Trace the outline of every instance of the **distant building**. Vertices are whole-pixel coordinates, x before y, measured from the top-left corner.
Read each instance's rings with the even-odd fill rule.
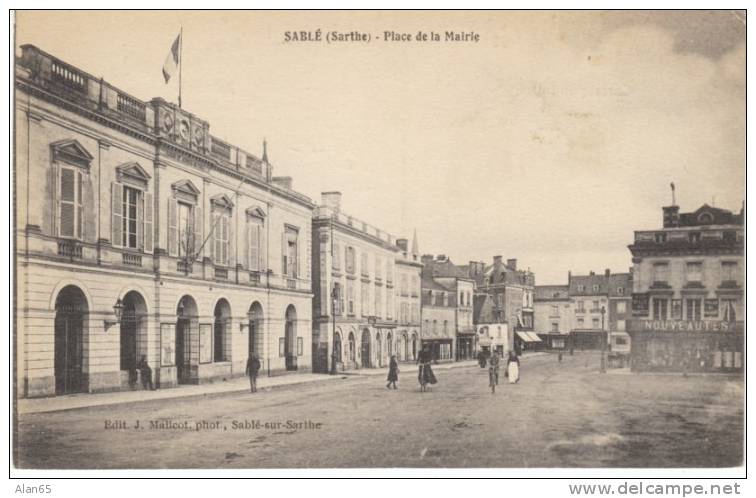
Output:
[[[615,356],[629,356],[631,347],[630,342],[630,337],[627,331],[627,326],[628,322],[632,317],[632,272],[624,273],[610,274],[608,281],[608,305],[609,332],[610,336],[609,349]]]
[[[573,317],[571,337],[573,347],[578,350],[595,349],[601,349],[608,344],[608,290],[610,273],[608,268],[603,274],[597,274],[592,271],[587,275],[576,275],[568,274],[569,293],[573,308]]]
[[[454,359],[461,360],[474,358],[476,336],[473,324],[473,297],[475,290],[474,280],[469,277],[466,272],[453,264],[449,258],[444,255],[440,255],[435,258],[426,254],[423,258],[423,274],[426,278],[430,278],[455,293],[452,300],[455,309],[454,328],[455,336]]]
[[[572,304],[570,298],[568,285],[545,285],[534,287],[534,327],[535,331],[548,348],[561,350],[569,347],[569,338],[573,323]]]
[[[479,293],[474,295],[474,322],[477,338],[477,351],[481,351],[485,353],[491,353],[497,350],[502,356],[506,354],[513,348],[510,339],[508,324],[497,311],[494,305],[493,299],[491,295],[483,293]]]
[[[386,367],[396,340],[395,288],[396,260],[402,251],[391,235],[341,211],[341,192],[324,192],[320,205],[314,212],[312,224],[313,230],[313,345],[314,371],[321,372],[362,368]]]
[[[519,351],[523,348],[531,348],[541,341],[534,332],[534,316],[533,301],[535,281],[534,274],[528,270],[521,270],[517,268],[517,259],[509,259],[504,263],[501,256],[494,256],[492,265],[487,266],[482,262],[471,262],[465,266],[461,267],[475,282],[477,292],[486,293],[492,296],[495,310],[503,320],[509,324],[509,337],[511,348]]]
[[[422,330],[421,335],[422,347],[430,351],[434,360],[439,361],[452,361],[455,353],[455,328],[454,324],[456,315],[455,290],[445,286],[429,276],[423,275],[421,282],[422,288],[421,292],[422,298]]]
[[[396,290],[397,315],[396,346],[390,353],[396,354],[398,362],[415,362],[420,345],[422,321],[421,308],[421,277],[422,265],[419,260],[417,237],[416,232],[413,237],[412,246],[408,252],[407,239],[397,239],[396,244],[400,251],[396,257],[396,273],[399,284]]]
[[[632,368],[637,371],[656,370],[681,371],[742,371],[744,362],[743,352],[744,332],[744,209],[737,213],[705,205],[693,212],[681,214],[677,205],[663,207],[663,228],[634,232],[634,242],[629,247],[633,257],[632,319],[627,330],[632,338]]]

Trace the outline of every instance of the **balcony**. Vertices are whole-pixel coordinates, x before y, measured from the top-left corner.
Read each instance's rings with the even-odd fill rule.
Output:
[[[216,156],[226,160],[226,161],[230,161],[231,157],[231,147],[229,144],[225,143],[214,137],[211,137],[211,153]]]
[[[188,261],[183,260],[179,260],[178,262],[177,260],[177,271],[181,273],[188,274],[192,273],[192,263]]]
[[[704,287],[703,283],[700,281],[689,281],[684,284],[684,288],[687,289],[703,289]]]
[[[249,271],[249,281],[250,285],[260,285],[261,281],[260,273],[257,271]]]
[[[145,104],[124,94],[119,93],[117,96],[117,110],[135,118],[139,121],[144,122],[146,119],[146,108]]]
[[[719,288],[724,289],[739,289],[740,287],[737,281],[735,280],[723,280],[720,285]]]
[[[292,278],[286,278],[286,288],[289,289],[295,290],[297,287],[296,282],[297,284],[296,279]]]
[[[671,287],[667,281],[654,281],[650,287],[650,289],[671,289]]]
[[[82,259],[82,246],[78,242],[71,240],[58,240],[58,255],[67,257],[71,259]]]
[[[216,280],[228,280],[228,269],[224,267],[217,267],[217,265],[214,269],[214,276]]]
[[[128,253],[124,252],[122,255],[122,264],[129,266],[142,267],[142,256],[138,254]]]

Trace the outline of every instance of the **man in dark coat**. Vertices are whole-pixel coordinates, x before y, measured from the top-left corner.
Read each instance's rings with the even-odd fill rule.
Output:
[[[258,373],[261,367],[261,364],[256,354],[251,354],[249,357],[247,362],[245,374],[249,376],[251,392],[254,393],[257,391],[256,384]]]
[[[143,389],[155,390],[154,385],[152,378],[152,370],[149,366],[146,360],[146,356],[142,355],[138,366],[140,373]]]

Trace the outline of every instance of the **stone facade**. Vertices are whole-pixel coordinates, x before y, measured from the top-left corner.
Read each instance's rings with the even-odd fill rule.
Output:
[[[568,285],[545,285],[534,287],[534,325],[535,331],[544,342],[549,349],[566,349],[569,345],[569,335],[573,326],[572,304],[570,298]]]
[[[313,343],[315,370],[321,372],[387,367],[391,354],[397,354],[405,359],[419,348],[418,322],[419,318],[419,279],[412,279],[412,274],[419,275],[419,264],[406,257],[406,239],[400,239],[342,212],[340,206],[341,194],[337,192],[322,193],[322,202],[313,214],[313,270],[314,290],[313,315]],[[397,314],[407,305],[408,316],[402,317]],[[408,283],[406,287],[397,287],[397,280]]]
[[[705,205],[690,213],[680,213],[678,206],[663,207],[663,228],[635,232],[634,241],[629,247],[633,257],[632,319],[627,330],[632,337],[632,367],[636,370],[700,371],[742,371],[744,363],[744,285],[745,281],[744,254],[744,211],[736,213]]]
[[[20,397],[134,388],[135,368],[144,359],[159,387],[210,381],[243,374],[249,353],[259,355],[265,374],[311,369],[311,317],[310,248],[312,201],[291,189],[291,179],[274,177],[265,151],[260,158],[210,135],[208,122],[159,98],[144,102],[28,44],[16,64],[16,178],[18,299],[16,348]]]

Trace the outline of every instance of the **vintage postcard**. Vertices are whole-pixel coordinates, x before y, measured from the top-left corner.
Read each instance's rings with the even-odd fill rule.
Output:
[[[522,475],[547,475],[560,469],[707,469],[744,473],[746,11],[18,11],[14,13],[13,135],[15,296],[13,338],[13,471],[153,469],[520,469]]]

